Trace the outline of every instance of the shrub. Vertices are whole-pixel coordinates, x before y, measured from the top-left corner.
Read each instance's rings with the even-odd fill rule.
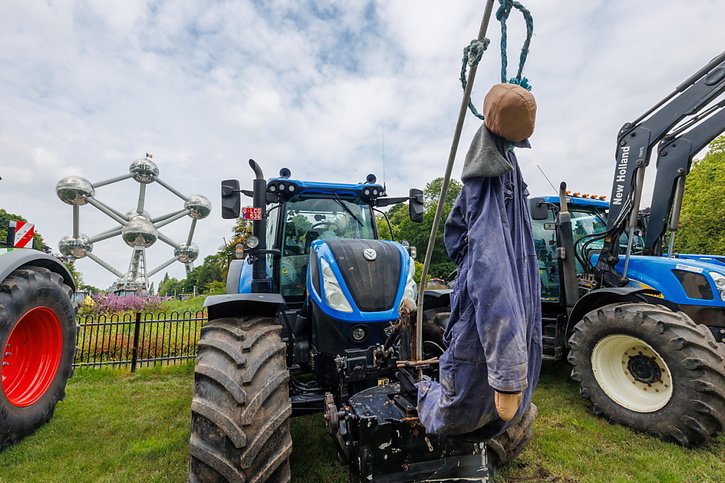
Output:
[[[160,309],[163,299],[157,296],[144,296],[134,295],[120,296],[113,294],[101,294],[92,296],[94,304],[95,302],[94,312],[98,314],[105,314],[107,315],[126,312],[155,311]]]

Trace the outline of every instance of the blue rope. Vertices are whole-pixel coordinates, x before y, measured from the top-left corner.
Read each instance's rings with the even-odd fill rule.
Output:
[[[485,38],[482,42],[475,39],[471,41],[469,45],[464,48],[460,78],[464,92],[467,84],[466,75],[467,66],[476,66],[480,61],[484,52],[490,43],[489,39]],[[483,115],[479,113],[469,97],[468,106],[471,112],[480,119],[483,120]]]
[[[501,56],[501,81],[519,85],[528,90],[532,89],[526,77],[522,77],[523,69],[528,55],[531,38],[533,34],[533,18],[529,10],[516,0],[499,0],[500,6],[496,13],[496,18],[501,24],[501,40],[500,44]],[[516,77],[507,80],[507,69],[508,65],[507,52],[507,29],[506,22],[513,7],[519,10],[523,15],[526,25],[527,35],[522,47],[519,59],[519,65]],[[476,66],[480,61],[483,53],[488,47],[490,40],[486,38],[481,42],[473,39],[469,45],[464,48],[460,78],[464,92],[467,84],[466,77],[467,66]],[[477,117],[483,121],[484,116],[478,112],[470,98],[469,97],[468,106],[470,111]]]
[[[500,6],[496,13],[496,17],[501,24],[501,39],[500,43],[501,55],[501,82],[517,84],[531,91],[531,88],[528,79],[522,76],[523,69],[529,52],[529,48],[533,31],[533,18],[529,10],[516,0],[499,0]],[[512,8],[515,8],[521,12],[525,20],[527,35],[522,47],[519,59],[519,65],[516,77],[507,80],[507,69],[508,65],[507,54],[507,28],[506,24]]]

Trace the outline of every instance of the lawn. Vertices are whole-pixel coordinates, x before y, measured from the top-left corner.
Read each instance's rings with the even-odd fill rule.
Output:
[[[189,427],[189,411],[193,370],[190,364],[160,369],[143,369],[134,375],[122,370],[79,370],[69,384],[66,400],[59,405],[53,420],[19,444],[0,452],[0,481],[82,482],[86,481],[161,482],[184,482],[187,477],[186,447]],[[578,395],[576,385],[569,380],[567,364],[547,365],[535,398],[540,410],[534,441],[516,462],[498,473],[496,481],[653,481],[690,482],[721,481],[725,480],[725,436],[705,448],[690,450],[612,425],[589,414]],[[338,465],[331,440],[324,433],[321,417],[311,416],[293,420],[292,430],[295,447],[292,458],[293,480],[298,481],[323,482],[347,481],[346,470]]]

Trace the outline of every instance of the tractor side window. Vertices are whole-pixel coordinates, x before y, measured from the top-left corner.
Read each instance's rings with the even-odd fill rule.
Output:
[[[578,251],[585,250],[588,257],[593,251],[601,250],[603,246],[603,239],[597,239],[592,241],[584,246],[585,241],[577,245],[577,241],[588,235],[601,234],[606,231],[606,215],[601,211],[594,209],[585,209],[569,206],[571,217],[573,240]],[[583,268],[577,258],[576,263],[576,269],[578,274],[583,273]]]
[[[547,220],[532,220],[532,227],[535,250],[538,261],[541,284],[541,296],[543,301],[559,301],[559,271],[558,262],[556,254],[557,247],[556,236],[556,228],[552,211],[550,209]]]

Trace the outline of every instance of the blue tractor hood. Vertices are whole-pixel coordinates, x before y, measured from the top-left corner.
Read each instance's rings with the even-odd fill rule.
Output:
[[[708,255],[680,255],[672,258],[664,257],[632,255],[630,259],[629,268],[627,276],[630,280],[629,285],[634,287],[653,288],[659,291],[664,298],[679,305],[690,305],[725,308],[725,287],[717,287],[716,278],[725,278],[725,257]],[[622,273],[624,268],[624,256],[615,267],[618,273]],[[595,265],[599,255],[595,254],[591,258]]]
[[[307,277],[307,290],[310,298],[327,316],[345,323],[387,322],[399,319],[398,311],[404,297],[415,299],[417,289],[413,278],[415,267],[412,259],[404,247],[396,242],[366,239],[332,239],[314,241],[311,246],[311,254]]]

